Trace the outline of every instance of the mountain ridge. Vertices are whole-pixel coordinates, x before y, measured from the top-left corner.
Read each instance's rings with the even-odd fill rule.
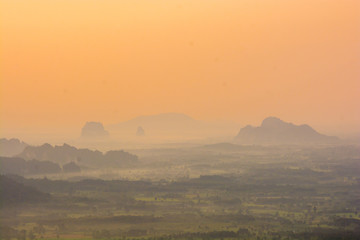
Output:
[[[319,133],[310,126],[306,124],[298,125],[288,122],[286,122],[276,117],[268,117],[263,120],[260,126],[255,127],[248,125],[241,129],[238,134],[234,139],[234,142],[244,144],[295,144],[328,143],[335,143],[339,141],[338,137],[324,135]]]
[[[195,119],[187,114],[181,113],[172,112],[168,113],[163,113],[151,115],[142,115],[129,120],[106,126],[111,133],[112,134],[120,136],[136,136],[137,128],[142,127],[146,132],[146,138],[151,137],[165,136],[176,137],[183,137],[187,138],[196,137],[209,137],[221,135],[232,135],[238,126],[239,125],[231,122],[222,123],[224,122],[208,122]]]

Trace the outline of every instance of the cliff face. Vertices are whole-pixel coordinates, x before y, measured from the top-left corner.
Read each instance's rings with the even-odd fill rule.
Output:
[[[263,120],[261,126],[255,127],[249,125],[241,129],[239,133],[234,140],[236,143],[245,144],[291,144],[326,143],[335,143],[339,141],[337,137],[333,137],[324,135],[319,133],[312,128],[308,125],[296,125],[289,123],[283,121],[278,118],[270,117]]]

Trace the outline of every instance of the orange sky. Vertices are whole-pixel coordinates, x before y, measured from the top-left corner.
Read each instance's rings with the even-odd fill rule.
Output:
[[[239,122],[239,126],[250,123],[256,125],[265,117],[272,115],[294,123],[307,123],[326,133],[349,132],[352,128],[359,132],[360,107],[360,0],[272,0],[127,0],[0,0],[1,16],[1,134],[5,136],[23,132],[77,130],[87,121],[94,120],[108,124],[127,120],[136,116],[166,112],[180,112],[202,120],[224,119]]]

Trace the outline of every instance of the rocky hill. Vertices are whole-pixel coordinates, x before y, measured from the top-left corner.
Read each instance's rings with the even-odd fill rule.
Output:
[[[235,137],[234,142],[242,144],[295,144],[328,143],[335,143],[339,141],[338,137],[327,136],[319,133],[312,128],[308,125],[295,125],[291,123],[285,122],[275,117],[269,117],[264,119],[261,126],[255,127],[249,125],[241,129],[237,136]]]
[[[102,138],[107,137],[109,136],[109,132],[105,130],[104,126],[103,125],[101,122],[87,122],[82,129],[81,133],[81,137],[90,138]]]

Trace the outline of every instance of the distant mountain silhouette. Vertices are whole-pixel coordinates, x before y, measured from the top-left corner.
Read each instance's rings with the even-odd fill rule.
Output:
[[[145,116],[140,116],[127,121],[108,126],[107,127],[112,134],[116,134],[120,136],[134,136],[134,134],[137,130],[139,126],[146,130],[146,136],[149,137],[187,137],[191,138],[194,137],[205,137],[221,135],[227,135],[237,128],[237,124],[226,122],[207,122],[196,120],[189,116],[181,113],[163,113],[161,114]]]
[[[100,122],[87,122],[82,129],[81,134],[82,137],[91,138],[101,138],[109,136],[109,132],[105,130],[103,124]]]
[[[137,156],[123,151],[110,151],[105,154],[97,150],[93,151],[88,149],[78,149],[74,147],[67,144],[63,144],[62,146],[53,146],[49,144],[45,144],[41,146],[30,146],[26,147],[24,151],[16,156],[28,160],[35,159],[43,161],[49,161],[57,163],[64,164],[71,162],[74,162],[82,166],[97,167],[119,167],[125,164],[129,164],[133,163],[137,161]]]
[[[18,154],[22,152],[28,144],[27,144],[23,142],[18,139],[13,138],[11,139],[1,138],[0,141],[0,156],[10,157]]]
[[[339,140],[337,137],[327,136],[319,133],[312,128],[308,125],[294,125],[294,124],[285,122],[275,117],[269,117],[264,119],[260,127],[254,127],[249,125],[241,129],[239,133],[234,140],[236,143],[247,144],[291,144],[326,143],[335,143]]]

